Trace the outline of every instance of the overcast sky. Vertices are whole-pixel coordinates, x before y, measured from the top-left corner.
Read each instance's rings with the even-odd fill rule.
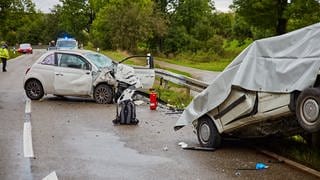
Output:
[[[53,6],[59,3],[59,0],[34,0],[32,1],[36,4],[36,8],[41,10],[43,12],[50,12],[50,8],[51,10]],[[215,1],[215,5],[216,9],[220,11],[227,12],[229,10],[229,6],[232,2],[232,0],[213,0]]]

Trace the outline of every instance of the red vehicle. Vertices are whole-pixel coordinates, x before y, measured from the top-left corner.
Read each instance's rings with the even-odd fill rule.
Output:
[[[20,53],[24,53],[31,54],[33,53],[33,48],[32,50],[31,44],[27,43],[23,43],[25,44],[20,44],[18,50],[16,50]]]

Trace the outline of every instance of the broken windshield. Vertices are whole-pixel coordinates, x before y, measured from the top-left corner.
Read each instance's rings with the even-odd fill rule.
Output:
[[[100,69],[103,68],[109,67],[113,65],[113,61],[109,58],[108,57],[101,54],[95,53],[85,53],[84,56],[89,59],[90,59],[93,64]]]

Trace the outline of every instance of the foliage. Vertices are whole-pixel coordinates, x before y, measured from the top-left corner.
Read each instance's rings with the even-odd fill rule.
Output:
[[[82,42],[86,42],[87,38],[84,32],[89,32],[90,28],[89,21],[90,23],[90,9],[87,0],[60,0],[63,6],[61,7],[57,6],[57,12],[59,15],[59,21],[58,25],[61,35],[65,33],[77,38],[78,41]]]
[[[320,20],[319,14],[319,10],[320,6],[318,0],[294,0],[290,3],[286,0],[276,0],[278,1],[270,0],[233,0],[233,4],[232,7],[235,11],[237,15],[241,16],[245,21],[256,30],[252,32],[257,34],[255,38],[267,37],[270,36],[284,34],[289,30],[293,30],[304,26],[312,24]]]
[[[153,37],[152,33],[154,29],[161,29],[156,27],[156,23],[153,17],[153,2],[150,0],[141,0],[137,1],[123,0],[115,1],[117,0],[110,0],[102,9],[97,15],[97,17],[93,23],[92,28],[92,38],[94,43],[103,48],[107,48],[128,50],[132,51],[136,50],[139,43],[144,42]]]
[[[274,138],[273,140],[269,142],[265,141],[263,143],[259,143],[259,146],[262,146],[267,149],[281,155],[299,162],[305,165],[315,169],[319,171],[320,169],[320,152],[318,148],[314,147],[310,147],[302,137],[298,135],[287,138],[282,138],[275,140]]]
[[[320,6],[318,1],[314,0],[294,0],[293,3],[288,6],[287,11],[287,15],[289,19],[288,26],[288,30],[290,31],[295,29],[300,28],[316,23],[320,21]]]
[[[75,37],[80,43],[89,44],[93,48],[112,50],[121,49],[132,53],[143,52],[150,52],[155,53],[178,60],[188,60],[189,64],[221,62],[229,61],[244,48],[248,45],[247,39],[259,39],[280,34],[318,22],[320,18],[320,6],[318,0],[292,0],[290,4],[285,0],[233,0],[233,12],[225,13],[216,11],[213,0],[140,0],[60,0],[61,5],[57,5],[52,9],[51,13],[45,14],[41,12],[36,12],[34,3],[30,0],[8,0],[0,2],[0,39],[6,41],[11,45],[27,42],[34,44],[40,43],[45,44],[52,40],[56,40],[58,36],[67,35]]]
[[[186,107],[191,101],[192,100],[192,96],[188,95],[187,92],[186,88],[176,85],[172,83],[168,82],[168,84],[166,87],[158,85],[155,86],[156,91],[158,95],[158,98],[174,107],[178,109],[182,109]]]
[[[287,5],[287,0],[280,0],[276,1],[272,0],[234,0],[233,3],[233,7],[239,15],[243,17],[246,21],[247,22],[257,28],[262,29],[268,29],[272,30],[275,34],[282,34],[286,32],[287,17],[285,16],[285,12]]]
[[[208,46],[206,46],[208,40],[213,39],[215,34],[215,28],[213,28],[211,20],[214,18],[213,13],[214,7],[210,6],[210,1],[206,0],[185,0],[181,1],[178,1],[176,5],[175,11],[171,13],[170,21],[171,25],[169,28],[168,36],[166,37],[164,42],[166,49],[165,48],[166,53],[179,52],[189,51],[196,52],[199,50],[204,50],[208,51]],[[222,51],[219,48],[218,51]]]

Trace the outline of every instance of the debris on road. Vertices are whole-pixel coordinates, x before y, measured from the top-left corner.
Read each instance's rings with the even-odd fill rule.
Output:
[[[238,168],[235,170],[259,170],[268,169],[269,167],[269,166],[263,163],[257,162],[259,163],[256,163],[255,167],[249,168]]]
[[[174,112],[170,112],[164,113],[168,115],[173,114],[182,114],[184,112],[182,111],[172,111]]]
[[[144,104],[145,102],[141,100],[136,100],[135,99],[134,104],[138,106]]]
[[[187,146],[189,145],[184,142],[180,142],[180,143],[177,144],[183,148],[181,149],[190,150],[194,150],[209,151],[213,151],[216,149],[214,148],[203,147],[193,146]]]
[[[177,144],[183,148],[187,147],[189,145],[184,142],[181,142]]]
[[[164,151],[168,151],[168,147],[166,146],[164,146],[163,149]]]

